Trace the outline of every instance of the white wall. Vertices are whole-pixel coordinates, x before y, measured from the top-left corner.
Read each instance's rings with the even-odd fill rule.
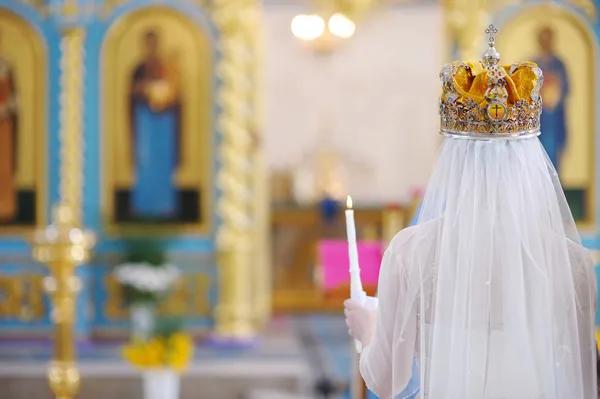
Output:
[[[270,169],[284,169],[297,162],[304,152],[314,152],[323,123],[324,114],[329,113],[335,149],[369,166],[369,174],[351,179],[348,184],[350,193],[361,204],[395,202],[407,199],[410,189],[416,185],[425,185],[439,145],[437,105],[440,89],[438,77],[442,62],[441,9],[436,5],[403,6],[390,8],[371,16],[357,27],[356,35],[338,48],[330,57],[318,57],[290,33],[290,23],[295,14],[310,11],[297,5],[278,5],[267,2],[264,8],[265,35],[264,88],[266,97],[264,114],[266,150]]]

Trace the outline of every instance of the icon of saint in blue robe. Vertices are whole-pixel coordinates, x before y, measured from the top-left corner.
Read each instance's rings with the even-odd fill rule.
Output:
[[[543,109],[541,117],[541,132],[540,139],[551,161],[556,169],[560,174],[561,159],[567,144],[568,135],[566,113],[566,102],[569,92],[569,82],[565,65],[561,59],[557,56],[553,50],[554,40],[554,31],[550,28],[545,28],[540,31],[539,40],[543,55],[538,58],[536,62],[542,71],[544,76],[544,81],[541,90]]]
[[[130,99],[132,158],[135,180],[130,192],[130,210],[137,219],[162,220],[176,218],[179,204],[178,189],[175,183],[175,174],[181,158],[180,140],[181,136],[181,104],[178,91],[176,71],[158,58],[151,58],[140,63],[133,72]]]

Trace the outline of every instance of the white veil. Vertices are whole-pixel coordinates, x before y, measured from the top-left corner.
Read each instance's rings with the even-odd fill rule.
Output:
[[[420,347],[421,399],[596,399],[596,359],[593,315],[595,283],[577,276],[589,276],[587,253],[580,246],[579,236],[556,173],[537,137],[514,140],[481,140],[446,137],[421,207],[418,223],[408,241],[403,243],[392,243],[391,251],[401,259],[400,294],[404,299],[396,309],[393,350],[403,345],[402,336],[418,308],[419,327],[417,351]],[[403,390],[404,380],[393,385],[394,395]],[[391,370],[394,377],[401,370]]]

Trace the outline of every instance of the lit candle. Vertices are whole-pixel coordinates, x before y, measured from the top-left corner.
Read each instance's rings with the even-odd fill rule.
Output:
[[[356,231],[354,217],[354,212],[352,208],[352,199],[348,194],[347,201],[347,208],[345,212],[346,220],[347,239],[348,243],[349,259],[350,285],[350,296],[352,300],[363,304],[366,298],[366,294],[363,290],[361,281],[356,236]],[[360,341],[356,340],[355,345],[356,351],[359,353],[363,350]]]
[[[356,236],[356,232],[354,216],[354,212],[352,208],[352,199],[348,194],[347,199],[347,208],[345,212],[348,247],[349,255],[349,263],[351,299],[358,301],[362,301],[363,291],[360,273]]]

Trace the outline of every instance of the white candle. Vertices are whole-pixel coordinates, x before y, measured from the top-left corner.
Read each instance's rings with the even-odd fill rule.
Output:
[[[361,281],[356,236],[356,231],[354,217],[354,212],[352,208],[352,199],[348,194],[347,201],[347,208],[345,212],[346,220],[347,239],[348,243],[349,259],[350,285],[350,295],[351,299],[360,303],[363,303],[366,296],[363,290]],[[357,353],[361,353],[362,347],[360,341],[356,340],[355,343],[355,348]]]
[[[363,290],[361,281],[356,236],[356,231],[354,217],[354,212],[352,208],[352,200],[349,195],[347,198],[347,208],[345,212],[348,247],[349,255],[349,263],[351,299],[361,301],[362,299]]]

